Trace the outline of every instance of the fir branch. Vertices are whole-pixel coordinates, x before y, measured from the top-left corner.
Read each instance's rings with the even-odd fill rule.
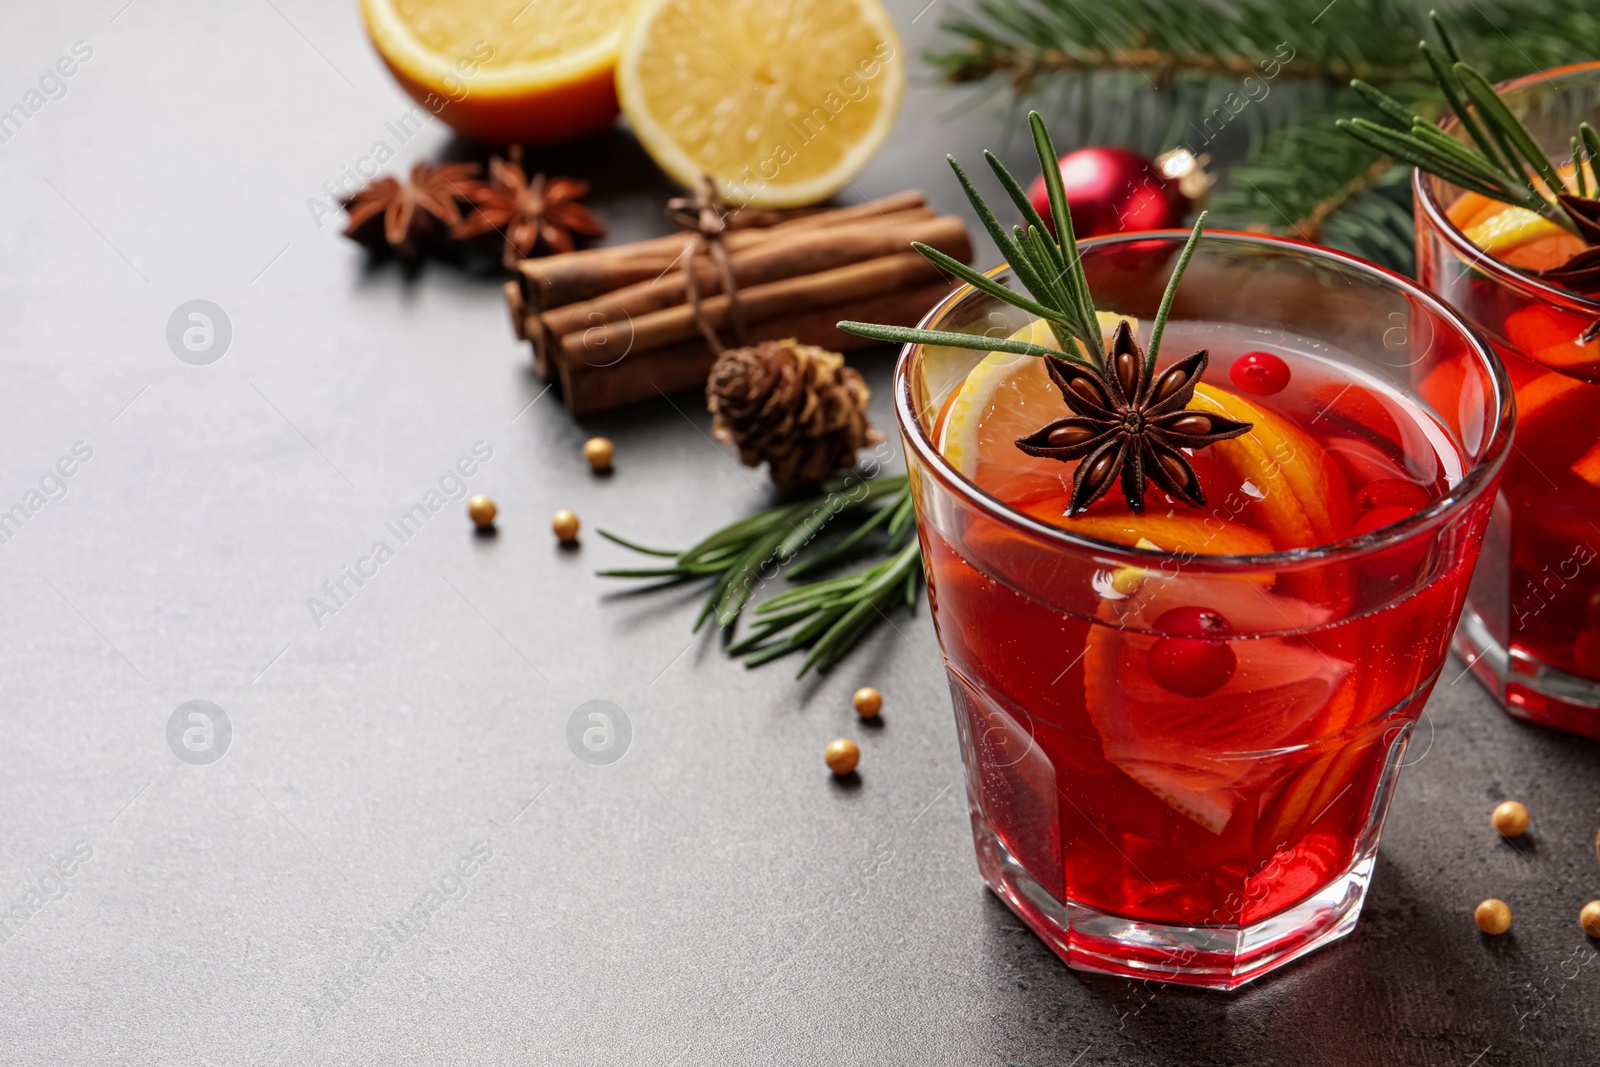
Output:
[[[1345,86],[1352,77],[1373,83],[1431,122],[1451,106],[1434,85],[1434,58],[1416,46],[1431,33],[1428,11],[1439,0],[1220,0],[1218,4],[1172,0],[977,0],[970,12],[946,20],[943,37],[925,58],[951,82],[991,81],[1023,102],[1049,105],[1047,113],[1072,117],[1079,143],[1120,142],[1153,154],[1195,136],[1209,141],[1216,127],[1245,132],[1245,160],[1228,168],[1212,202],[1220,225],[1300,236],[1314,233],[1321,242],[1404,270],[1410,268],[1412,244],[1407,166],[1380,166],[1383,153],[1332,131],[1332,120],[1346,115],[1382,115]],[[1600,55],[1600,11],[1589,6],[1534,0],[1445,0],[1453,41],[1493,81]],[[1257,86],[1244,105],[1246,87]],[[1459,57],[1446,51],[1446,66]]]
[[[1098,0],[1093,5],[1070,0],[981,0],[972,14],[950,18],[941,26],[950,43],[927,53],[926,58],[945,79],[961,84],[1001,76],[1025,92],[1041,77],[1136,71],[1163,88],[1184,77],[1239,79],[1262,72],[1264,61],[1277,60],[1271,78],[1343,86],[1354,77],[1382,85],[1428,81],[1428,63],[1415,47],[1427,34],[1429,1],[1406,0],[1233,0],[1220,8],[1187,0]],[[1523,70],[1558,65],[1600,38],[1600,14],[1549,0],[1475,0],[1450,13],[1456,36],[1486,68]]]
[[[1410,168],[1342,133],[1334,124],[1339,117],[1367,109],[1358,93],[1348,89],[1328,96],[1325,103],[1305,108],[1300,122],[1259,138],[1241,162],[1228,169],[1226,185],[1211,197],[1217,225],[1286,235],[1350,252],[1402,271],[1410,271],[1414,255],[1409,189]],[[1406,98],[1408,106],[1425,107],[1423,89],[1415,86]]]

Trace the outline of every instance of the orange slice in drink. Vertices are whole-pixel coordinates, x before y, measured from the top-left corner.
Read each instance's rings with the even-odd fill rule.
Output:
[[[1498,203],[1473,192],[1460,197],[1446,214],[1475,246],[1508,264],[1535,269],[1544,269],[1563,262],[1586,247],[1586,243],[1547,218],[1526,208]],[[1570,186],[1575,170],[1570,163],[1558,169],[1559,174]]]
[[[1140,515],[1123,512],[1090,512],[1066,520],[1063,515],[1063,499],[1050,502],[1026,505],[1018,509],[1043,520],[1087,537],[1184,556],[1203,555],[1253,555],[1273,552],[1273,541],[1264,532],[1236,523],[1221,521],[1200,512],[1161,514],[1150,512]]]
[[[1277,549],[1283,550],[1327,544],[1349,535],[1349,488],[1339,467],[1316,441],[1285,419],[1230,392],[1204,384],[1197,386],[1192,407],[1252,423],[1252,429],[1243,436],[1210,446],[1211,458],[1238,478],[1249,501],[1243,505],[1244,512],[1260,518],[1257,524],[1270,531]]]
[[[1278,551],[1329,544],[1349,536],[1351,522],[1349,486],[1338,464],[1319,443],[1285,419],[1230,392],[1203,384],[1197,386],[1192,407],[1252,423],[1252,430],[1240,437],[1217,443],[1206,450],[1213,462],[1236,478],[1242,489],[1212,504],[1212,513],[1237,518],[1269,531]],[[1338,603],[1348,592],[1348,578],[1341,569],[1322,567],[1281,575],[1286,590],[1318,603]]]

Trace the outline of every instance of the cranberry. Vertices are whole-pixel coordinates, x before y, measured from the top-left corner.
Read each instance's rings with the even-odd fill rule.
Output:
[[[1394,548],[1363,561],[1360,567],[1364,573],[1377,578],[1391,578],[1415,572],[1425,558],[1426,546],[1423,542]],[[1352,528],[1352,536],[1365,535],[1402,521],[1415,514],[1414,508],[1385,506],[1375,508],[1356,520]]]
[[[1383,509],[1405,509],[1409,514],[1427,507],[1433,500],[1425,488],[1416,483],[1402,479],[1387,478],[1374,480],[1361,488],[1355,496],[1354,502],[1358,513]]]
[[[1221,689],[1232,678],[1237,666],[1236,654],[1224,638],[1234,633],[1232,626],[1221,614],[1206,608],[1187,606],[1169,610],[1156,620],[1154,629],[1166,635],[1157,639],[1147,654],[1147,666],[1153,680],[1168,691],[1187,697],[1205,697]]]
[[[1416,509],[1400,506],[1382,506],[1374,508],[1356,520],[1352,528],[1352,536],[1364,535],[1402,521],[1415,514]]]
[[[1590,627],[1578,633],[1573,645],[1573,659],[1580,670],[1592,675],[1600,673],[1600,629]]]
[[[1290,368],[1284,360],[1273,354],[1262,351],[1251,351],[1238,358],[1232,365],[1229,372],[1230,379],[1235,387],[1245,392],[1260,395],[1270,395],[1279,392],[1287,386],[1290,378]]]

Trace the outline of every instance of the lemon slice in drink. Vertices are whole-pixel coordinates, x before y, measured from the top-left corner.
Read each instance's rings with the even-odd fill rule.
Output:
[[[760,0],[642,0],[624,35],[615,81],[621,106],[640,141],[668,175],[689,186],[702,171],[715,177],[732,200],[764,206],[790,206],[819,202],[841,189],[882,145],[899,109],[908,59],[879,0],[808,0],[803,4],[775,4]]]
[[[1565,233],[1558,225],[1546,218],[1523,207],[1509,206],[1468,229],[1466,235],[1479,249],[1491,253],[1503,253],[1542,237],[1553,236]]]
[[[961,473],[987,491],[1011,500],[1006,492],[1012,475],[1030,482],[1043,474],[1051,485],[1059,485],[1060,462],[1027,456],[1016,449],[1013,442],[1067,411],[1041,357],[992,352],[970,371],[951,403],[937,443],[942,455]],[[1036,319],[1009,337],[1056,349],[1058,342],[1045,323]],[[1107,348],[1119,322],[1125,320],[1137,336],[1139,320],[1102,311],[1095,312]]]

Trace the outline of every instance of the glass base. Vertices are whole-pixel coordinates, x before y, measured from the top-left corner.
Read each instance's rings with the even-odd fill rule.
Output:
[[[1464,610],[1453,643],[1453,649],[1480,682],[1511,715],[1538,724],[1557,728],[1600,740],[1600,682],[1578,676],[1543,663],[1519,648],[1506,649],[1494,636],[1485,620],[1469,608]]]
[[[1174,926],[1114,916],[1076,902],[1059,900],[1028,873],[978,813],[973,814],[973,827],[982,879],[1068,966],[1079,970],[1231,991],[1349,933],[1357,923],[1375,862],[1377,834],[1344,873],[1299,903],[1256,924],[1237,927]]]

